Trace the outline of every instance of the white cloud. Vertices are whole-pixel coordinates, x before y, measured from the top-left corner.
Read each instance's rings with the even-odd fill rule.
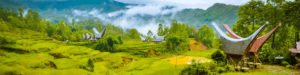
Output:
[[[178,6],[180,8],[197,8],[206,9],[216,3],[221,3],[235,5],[241,5],[246,3],[251,0],[115,0],[117,1],[125,3],[141,4],[151,4],[166,5],[171,5]]]
[[[115,0],[117,1],[125,3],[132,3],[137,4],[139,5],[132,6],[128,6],[128,9],[121,10],[113,12],[107,13],[101,13],[101,10],[94,9],[90,10],[74,10],[72,11],[75,17],[76,16],[80,16],[95,17],[107,22],[109,22],[122,28],[135,28],[141,33],[145,35],[150,29],[155,35],[157,32],[158,24],[160,24],[156,21],[158,16],[159,17],[163,15],[170,14],[174,16],[177,12],[183,9],[188,8],[197,8],[206,9],[216,3],[220,3],[236,5],[241,5],[248,2],[250,0]],[[172,18],[170,19],[163,19],[166,23],[163,25],[169,25],[171,22]],[[146,20],[142,17],[144,17],[146,16],[157,17],[155,18],[151,18]],[[162,9],[167,6],[172,6],[172,8],[166,9]],[[141,16],[141,17],[137,17],[137,16]]]

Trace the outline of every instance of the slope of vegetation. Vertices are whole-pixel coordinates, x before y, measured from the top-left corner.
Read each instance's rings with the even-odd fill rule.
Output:
[[[276,1],[271,0],[266,3],[252,0],[245,5],[241,6],[238,14],[239,18],[233,29],[238,34],[242,36],[247,36],[266,21],[270,21],[268,28],[280,23],[283,25],[261,49],[259,56],[263,64],[271,64],[260,66],[264,68],[254,69],[248,72],[236,72],[234,68],[226,62],[226,54],[223,53],[220,41],[212,29],[205,25],[196,32],[195,27],[191,27],[187,24],[178,22],[174,19],[169,28],[160,24],[158,30],[158,36],[164,36],[165,40],[160,42],[142,41],[140,36],[145,36],[148,40],[157,39],[150,30],[146,36],[138,33],[137,29],[129,29],[125,30],[112,24],[90,19],[84,20],[77,22],[73,21],[69,23],[63,20],[56,23],[51,22],[44,19],[35,11],[29,10],[27,15],[23,14],[24,10],[21,8],[15,9],[0,9],[0,65],[0,74],[7,75],[13,75],[17,74],[26,75],[35,75],[39,74],[44,75],[92,75],[158,75],[175,75],[226,74],[295,74],[300,73],[298,67],[294,66],[297,62],[287,49],[293,47],[293,43],[299,40],[298,11],[299,1],[294,2]],[[93,28],[99,29],[99,33],[106,28],[106,33],[104,37],[96,41],[83,39],[83,34],[93,35]],[[192,46],[198,47],[200,45],[192,45],[196,42],[208,48],[207,49],[195,50],[191,51]],[[263,10],[267,10],[272,8],[272,9],[263,13],[267,13],[275,11],[279,13],[270,13],[277,16],[270,18],[270,14],[260,14],[254,13]],[[252,8],[253,5],[258,7],[250,12],[245,9]],[[284,60],[278,60],[273,57],[284,56]],[[221,4],[216,4],[219,6],[214,8],[220,10]],[[218,19],[218,17],[213,17],[213,19]],[[234,6],[229,8],[234,9]],[[266,31],[271,30],[266,28]],[[276,18],[283,17],[283,19]],[[292,32],[285,32],[288,30]],[[206,10],[210,11],[211,9]]]

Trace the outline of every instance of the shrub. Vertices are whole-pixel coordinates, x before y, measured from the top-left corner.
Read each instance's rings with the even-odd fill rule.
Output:
[[[290,65],[287,65],[284,67],[288,68],[292,68],[294,66]]]
[[[89,69],[89,71],[93,72],[94,70],[94,63],[92,59],[89,59],[88,62],[87,66]]]
[[[180,74],[183,75],[208,75],[210,72],[207,66],[200,64],[194,64],[184,69]]]
[[[168,37],[166,41],[166,47],[169,53],[170,52],[180,53],[180,52],[188,50],[189,46],[189,44],[186,39],[182,38],[178,36],[174,35],[172,37],[172,35]]]
[[[286,66],[290,64],[286,61],[282,61],[281,64],[281,65]]]
[[[217,62],[218,63],[222,63],[226,62],[226,57],[224,53],[220,50],[218,50],[214,52],[211,56],[211,58]]]
[[[11,44],[15,44],[17,42],[15,40],[9,39],[9,38],[4,36],[0,36],[0,45]]]
[[[291,55],[290,51],[289,51],[285,48],[283,48],[279,50],[273,49],[270,44],[266,43],[265,44],[262,48],[260,52],[259,50],[259,56],[260,60],[264,63],[275,64],[282,64],[283,61],[287,62],[289,64],[293,65],[297,63],[297,62],[294,56]],[[278,56],[281,56],[285,58],[283,59],[276,59],[274,58]]]
[[[118,40],[116,38],[112,37],[109,37],[104,40],[103,39],[98,41],[98,42],[95,48],[96,50],[105,51],[113,52],[114,46],[115,44],[119,44]]]
[[[109,49],[109,47],[106,40],[99,40],[95,48],[97,50],[104,51],[108,51]]]
[[[234,68],[228,65],[225,65],[224,67],[226,70],[226,72],[234,72],[236,70]]]
[[[223,67],[218,67],[217,70],[218,73],[221,73],[226,72],[226,69]]]
[[[182,71],[180,74],[183,75],[204,75],[215,74],[217,69],[217,64],[213,63],[197,63],[194,61],[193,60],[192,65],[189,66],[183,70]],[[223,71],[225,71],[224,69]]]

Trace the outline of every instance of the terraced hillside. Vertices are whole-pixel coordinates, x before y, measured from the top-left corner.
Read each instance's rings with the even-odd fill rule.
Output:
[[[39,74],[44,75],[59,75],[61,74],[66,75],[77,74],[75,75],[98,74],[107,74],[111,75],[128,74],[145,74],[145,72],[149,74],[154,74],[158,73],[161,74],[163,70],[165,74],[178,74],[183,67],[183,66],[175,68],[175,65],[171,64],[167,60],[163,60],[158,57],[146,57],[143,55],[147,53],[149,49],[155,49],[157,46],[154,44],[142,42],[138,43],[132,43],[128,42],[121,45],[116,48],[117,52],[113,53],[106,52],[102,52],[93,49],[86,46],[73,45],[75,42],[58,41],[49,37],[45,34],[25,29],[16,28],[13,30],[4,32],[0,32],[1,36],[1,41],[5,41],[11,44],[1,44],[0,55],[0,74],[13,74],[35,75]]]

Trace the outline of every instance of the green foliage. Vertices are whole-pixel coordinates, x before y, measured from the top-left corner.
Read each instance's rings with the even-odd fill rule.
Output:
[[[228,24],[229,25],[233,25],[238,18],[236,17],[238,17],[237,13],[239,9],[239,7],[234,5],[228,5],[219,3],[215,3],[214,5],[210,7],[205,10],[201,9],[185,9],[181,11],[180,11],[176,14],[175,18],[182,22],[189,24],[198,28],[202,27],[204,25],[210,25],[212,21],[214,21],[218,23]],[[220,13],[221,12],[223,13]]]
[[[215,35],[212,28],[208,28],[205,24],[203,27],[199,29],[198,34],[197,32],[195,36],[196,40],[200,41],[206,45],[206,46],[210,48],[213,47],[213,42],[215,39],[214,40],[215,36],[213,35]]]
[[[296,61],[295,57],[291,56],[291,55],[290,51],[286,50],[276,50],[272,49],[270,44],[266,43],[262,48],[262,49],[259,53],[259,57],[262,62],[272,64],[280,64],[284,61],[289,62],[287,63],[294,65],[292,64],[296,64],[297,61]],[[285,58],[283,60],[279,60],[274,58],[278,56],[281,56]]]
[[[290,64],[286,61],[282,61],[281,64],[281,65],[286,66]]]
[[[188,49],[189,45],[185,43],[187,42],[187,40],[179,37],[177,36],[169,36],[167,39],[166,43],[166,47],[168,50],[168,52],[172,52],[179,53],[183,51],[186,51]]]
[[[118,36],[118,38],[119,44],[123,44],[123,41],[121,36]]]
[[[187,51],[189,48],[189,43],[188,39],[189,35],[188,31],[185,30],[188,30],[190,27],[189,26],[183,23],[181,24],[182,23],[177,23],[177,20],[173,20],[172,24],[171,25],[170,29],[168,29],[168,33],[166,38],[166,42],[165,44],[168,51],[169,52],[174,52],[178,53],[183,51]]]
[[[16,41],[12,39],[10,39],[7,37],[0,35],[0,45],[14,44],[16,43]]]
[[[117,39],[113,37],[109,37],[105,39],[98,40],[98,42],[95,48],[96,50],[105,51],[113,52],[115,47],[115,44],[119,44],[119,43],[118,39]]]
[[[95,48],[96,50],[105,51],[109,51],[109,49],[110,49],[106,40],[98,40],[98,42]]]
[[[218,50],[214,52],[211,56],[211,58],[217,62],[218,63],[225,63],[226,61],[226,55],[220,50]]]
[[[6,22],[4,22],[1,18],[0,21],[0,28],[1,26],[0,31],[8,31],[9,29],[8,24],[7,26]]]
[[[141,40],[140,35],[136,29],[130,29],[129,32],[129,37],[132,39],[136,40],[140,40],[140,38]]]
[[[266,41],[264,45],[262,47],[260,52],[259,53],[260,59],[265,63],[278,64],[282,64],[280,63],[284,60],[278,60],[274,58],[277,56],[283,56],[285,61],[289,62],[291,64],[295,64],[295,58],[289,53],[288,49],[295,46],[295,42],[299,40],[299,28],[299,21],[295,21],[300,19],[298,16],[299,16],[299,8],[298,8],[300,5],[299,1],[295,1],[275,0],[269,0],[265,2],[261,1],[253,0],[248,3],[244,5],[240,6],[238,13],[239,18],[235,25],[232,28],[237,34],[243,37],[249,36],[251,34],[261,25],[268,21],[269,23],[270,24],[266,26],[265,32],[268,32],[272,29],[277,25],[281,23],[281,25],[273,34],[268,41]],[[261,35],[267,34],[263,32]]]
[[[154,36],[153,35],[152,31],[150,29],[147,34],[146,39],[150,42],[151,42]]]
[[[183,70],[182,71],[180,74],[181,75],[210,75],[215,73],[213,72],[217,69],[216,68],[217,65],[213,63],[197,63],[193,61],[192,64],[193,65],[190,65]]]
[[[92,73],[94,70],[94,63],[92,59],[89,59],[88,62],[87,67],[89,67],[89,69]]]
[[[163,36],[164,34],[163,25],[161,24],[159,24],[158,31],[157,35],[159,36]]]

